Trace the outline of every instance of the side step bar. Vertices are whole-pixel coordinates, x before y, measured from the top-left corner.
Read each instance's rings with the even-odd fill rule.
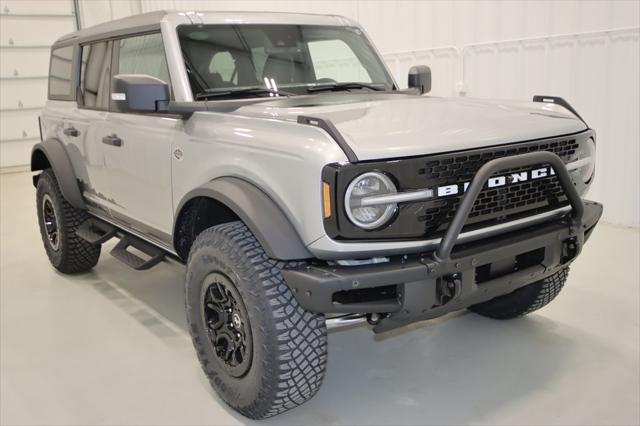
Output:
[[[139,238],[125,232],[108,223],[97,218],[90,218],[81,225],[76,231],[76,235],[92,244],[97,245],[101,244],[115,237],[121,239],[118,243],[110,252],[110,254],[128,266],[136,270],[146,270],[156,265],[163,260],[166,254],[163,250]],[[129,250],[129,247],[137,250],[142,256]]]
[[[110,224],[95,218],[90,218],[83,223],[76,231],[76,235],[94,245],[98,245],[103,243],[116,236],[116,228]]]
[[[114,248],[109,252],[112,256],[136,270],[146,270],[156,265],[166,256],[164,251],[138,238],[131,235],[125,235]],[[129,247],[133,247],[148,257],[146,260],[134,253],[127,250]]]

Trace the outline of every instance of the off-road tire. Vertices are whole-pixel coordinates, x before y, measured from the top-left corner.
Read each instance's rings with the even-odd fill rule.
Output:
[[[535,311],[547,305],[560,293],[567,279],[569,268],[563,268],[552,275],[544,279],[520,288],[509,294],[495,298],[486,302],[470,306],[469,310],[481,315],[495,319],[510,319],[522,316]]]
[[[191,335],[200,363],[212,386],[228,405],[246,417],[253,419],[262,419],[276,415],[298,406],[314,396],[322,384],[327,360],[327,334],[324,315],[307,311],[301,307],[282,278],[281,269],[291,264],[269,258],[251,232],[242,222],[233,222],[209,228],[198,235],[191,249],[187,264],[186,287],[186,310]],[[249,369],[240,377],[234,377],[225,370],[222,359],[217,356],[205,323],[202,297],[205,279],[213,273],[222,274],[230,281],[241,298],[248,317],[253,352]]]
[[[86,211],[74,207],[64,199],[55,176],[51,169],[47,169],[39,175],[36,190],[37,212],[40,232],[47,255],[52,265],[59,271],[66,274],[85,272],[90,270],[97,264],[101,250],[100,245],[93,245],[76,235],[77,228],[90,217]],[[53,247],[48,237],[44,222],[43,201],[45,197],[49,199],[54,211],[57,224],[59,242],[57,248]]]

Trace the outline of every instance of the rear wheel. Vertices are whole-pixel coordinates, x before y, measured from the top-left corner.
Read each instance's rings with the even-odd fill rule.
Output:
[[[90,217],[86,211],[72,207],[63,197],[54,174],[51,169],[47,169],[39,176],[36,191],[38,221],[41,235],[46,252],[51,263],[58,271],[65,273],[75,273],[88,271],[96,264],[99,258],[101,249],[100,245],[93,245],[77,236],[75,230]]]
[[[242,222],[232,222],[207,229],[198,236],[191,249],[187,265],[186,290],[186,302],[187,316],[194,345],[204,371],[213,387],[228,405],[249,418],[260,419],[281,413],[297,406],[311,398],[318,390],[323,380],[327,356],[327,336],[324,316],[307,311],[299,305],[283,279],[280,271],[288,263],[269,258],[248,228]]]
[[[495,298],[486,302],[470,306],[469,310],[484,316],[496,319],[509,319],[519,317],[535,311],[547,305],[560,293],[567,279],[569,268],[563,268],[549,277],[520,288],[509,294]]]

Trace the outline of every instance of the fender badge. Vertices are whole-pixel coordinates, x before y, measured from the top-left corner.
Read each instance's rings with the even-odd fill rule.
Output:
[[[180,160],[183,158],[184,154],[181,148],[176,148],[173,152],[174,157],[178,160]]]

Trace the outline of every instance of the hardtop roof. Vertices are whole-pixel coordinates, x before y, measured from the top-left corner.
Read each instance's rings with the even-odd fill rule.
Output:
[[[76,31],[63,36],[54,43],[54,47],[65,45],[121,36],[127,34],[158,30],[162,21],[167,21],[174,25],[187,24],[249,24],[253,23],[270,24],[329,25],[357,25],[356,23],[344,17],[337,15],[328,15],[276,12],[196,12],[160,10],[131,16],[103,23]]]
[[[97,38],[106,36],[120,32],[136,29],[159,27],[161,20],[169,13],[165,10],[161,10],[127,17],[106,22],[79,30],[65,35],[59,38],[54,44],[67,44],[67,42],[85,41],[93,38]]]

